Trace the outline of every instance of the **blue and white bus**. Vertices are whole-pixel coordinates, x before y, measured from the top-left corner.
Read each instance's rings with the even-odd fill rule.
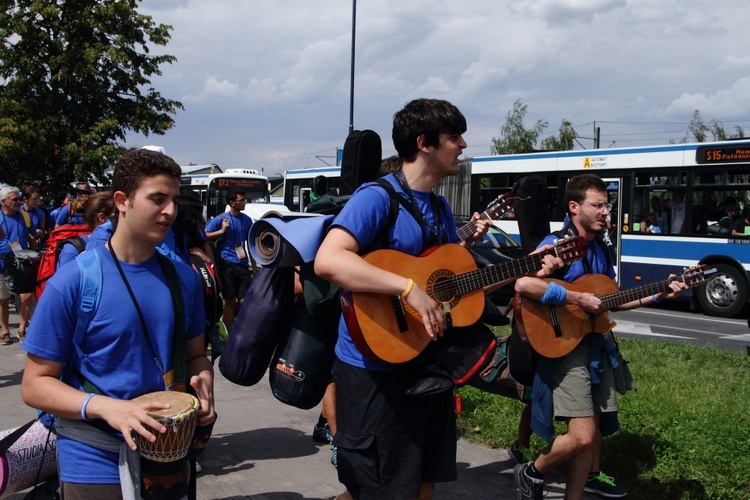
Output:
[[[684,268],[704,263],[717,269],[706,284],[691,291],[691,295],[707,314],[723,317],[737,316],[747,304],[750,285],[750,232],[746,226],[743,233],[736,234],[716,223],[728,215],[736,217],[750,204],[750,140],[707,143],[677,144],[650,147],[585,150],[477,157],[470,160],[471,178],[470,209],[479,210],[500,194],[509,191],[520,178],[532,174],[543,176],[548,188],[548,208],[553,231],[561,227],[565,214],[563,195],[568,178],[583,173],[594,173],[606,181],[612,206],[611,226],[607,236],[611,242],[620,288],[631,288],[662,279],[670,273],[682,274]],[[495,223],[516,238],[519,232],[516,221],[509,219]],[[449,200],[459,206],[467,200]]]
[[[321,175],[327,178],[329,189],[338,187],[341,168],[340,166],[329,166],[327,167],[318,167],[305,169],[289,170],[285,172],[284,189],[284,205],[294,212],[304,212],[310,201],[311,188],[313,179]]]

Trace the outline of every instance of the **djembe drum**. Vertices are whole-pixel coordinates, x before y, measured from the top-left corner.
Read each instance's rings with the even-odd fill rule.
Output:
[[[159,433],[147,425],[143,425],[157,438],[153,443],[134,432],[134,438],[142,458],[155,462],[166,463],[180,460],[186,456],[193,437],[197,421],[197,414],[200,404],[197,398],[187,393],[168,391],[161,391],[145,394],[134,399],[137,402],[151,401],[170,404],[170,409],[150,410],[148,414],[167,428],[167,432],[163,434]]]
[[[196,427],[198,410],[200,406],[198,399],[188,393],[169,391],[162,391],[145,394],[134,399],[138,402],[151,401],[170,404],[170,409],[150,410],[148,414],[168,429],[163,435],[143,423],[144,427],[156,437],[155,441],[151,442],[136,433],[132,434],[141,457],[142,493],[143,498],[168,500],[184,498],[187,493],[188,477],[186,456],[189,450]]]

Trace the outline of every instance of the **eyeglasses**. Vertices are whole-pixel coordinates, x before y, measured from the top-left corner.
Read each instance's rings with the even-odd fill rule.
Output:
[[[606,207],[606,211],[610,211],[611,213],[612,207],[613,205],[609,203],[595,203],[584,201],[580,204],[584,204],[589,206],[600,212],[604,211]]]
[[[15,197],[17,198],[8,198],[8,201],[12,203],[20,203],[22,201],[20,197]]]

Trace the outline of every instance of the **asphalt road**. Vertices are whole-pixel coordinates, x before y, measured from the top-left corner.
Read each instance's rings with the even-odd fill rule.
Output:
[[[717,318],[690,311],[686,303],[665,303],[655,307],[644,307],[629,311],[610,313],[610,319],[616,321],[615,333],[621,336],[631,338],[646,338],[678,343],[690,343],[698,345],[709,345],[730,350],[746,352],[750,342],[750,331],[747,312],[736,318]]]

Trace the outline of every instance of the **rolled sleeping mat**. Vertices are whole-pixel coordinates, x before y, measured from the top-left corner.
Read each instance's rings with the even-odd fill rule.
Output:
[[[260,219],[252,225],[248,238],[248,246],[255,261],[264,267],[293,267],[313,260],[330,224],[334,217],[333,215],[323,216],[312,214],[302,216],[298,215],[294,217]]]
[[[52,477],[57,474],[56,434],[37,421],[33,423],[29,429],[0,457],[0,498],[28,488],[35,485],[38,473],[40,483]],[[17,429],[14,428],[0,432],[0,440]],[[40,463],[43,466],[39,475]]]

